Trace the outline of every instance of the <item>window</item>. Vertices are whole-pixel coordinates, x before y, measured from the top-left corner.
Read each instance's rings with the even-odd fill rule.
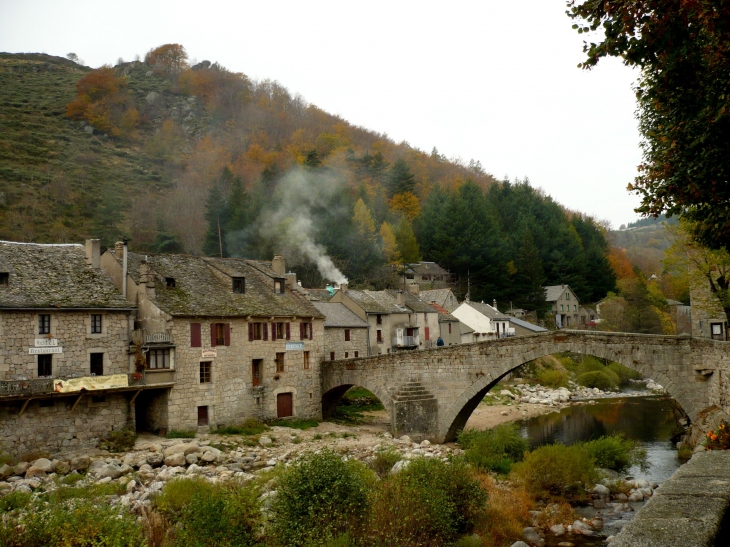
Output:
[[[452,324],[450,323],[448,323],[448,333],[451,334],[452,332]]]
[[[90,374],[93,376],[103,376],[104,373],[103,362],[104,353],[90,353]]]
[[[233,293],[244,294],[245,292],[245,278],[241,277],[232,277],[232,289]]]
[[[258,340],[262,340],[262,336],[263,328],[262,323],[259,322],[255,323],[249,323],[249,341]]]
[[[165,277],[165,281],[167,289],[168,288],[174,288],[176,287],[176,283],[174,278],[170,277]]]
[[[230,323],[211,323],[211,347],[222,346],[230,346]]]
[[[40,334],[50,334],[50,315],[42,314],[38,316],[39,323],[38,332]]]
[[[48,377],[52,376],[52,354],[43,354],[38,356],[38,377]]]
[[[285,292],[285,280],[283,279],[275,279],[274,282],[274,293],[277,294],[284,294]]]
[[[570,293],[566,293],[565,298],[566,300],[570,300]]]
[[[284,372],[284,365],[285,353],[276,353],[276,371],[277,373],[282,372]]]
[[[7,286],[9,285],[9,273],[7,272],[0,272],[0,287]]]
[[[254,387],[259,386],[261,382],[261,378],[262,364],[263,360],[259,359],[253,359],[252,362],[252,384]]]
[[[382,343],[383,341],[382,330],[378,329],[376,332],[377,337],[377,341],[378,343]]]
[[[152,348],[147,353],[147,369],[166,369],[170,368],[170,348]]]
[[[345,329],[344,332],[344,337],[345,341],[350,341],[350,331],[349,329]]]
[[[272,323],[272,340],[283,339],[289,339],[289,336],[287,336],[288,328],[287,329],[288,323]]]
[[[305,369],[309,369],[310,367],[310,355],[309,351],[304,351],[303,354],[303,368]]]
[[[349,352],[345,352],[345,357],[346,359],[349,358]]]
[[[335,360],[335,352],[331,352],[330,354],[330,358],[332,361]]]
[[[91,314],[91,334],[102,334],[102,314]]]
[[[382,323],[382,316],[381,314],[377,314],[376,317],[376,324],[381,325]]]
[[[358,358],[359,354],[359,352],[357,351],[354,352],[354,357],[357,358]]]
[[[310,323],[306,323],[302,322],[304,323],[300,323],[300,337],[302,340],[307,339],[312,339],[312,324]]]
[[[562,304],[560,305],[561,311],[564,311],[564,305]]]
[[[577,312],[577,305],[574,305],[573,307],[575,312],[576,310]]]
[[[211,383],[212,379],[212,362],[208,361],[199,363],[199,370],[200,382],[201,384],[206,383]]]

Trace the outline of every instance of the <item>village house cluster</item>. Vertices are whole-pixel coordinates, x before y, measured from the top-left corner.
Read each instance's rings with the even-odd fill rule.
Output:
[[[16,454],[93,446],[111,431],[126,428],[163,433],[173,430],[208,430],[254,417],[263,420],[292,417],[322,418],[321,365],[322,361],[350,359],[531,334],[547,330],[526,320],[523,310],[498,311],[498,305],[456,300],[449,273],[430,261],[412,265],[406,274],[406,290],[354,290],[343,284],[323,289],[304,289],[279,255],[269,261],[131,252],[123,242],[101,253],[99,240],[88,240],[85,245],[53,245],[0,242],[0,450]],[[563,327],[579,323],[578,301],[568,286],[546,288],[548,295],[557,294],[552,311],[565,317]]]

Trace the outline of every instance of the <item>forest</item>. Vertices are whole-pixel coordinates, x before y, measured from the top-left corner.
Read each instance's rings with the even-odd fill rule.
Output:
[[[404,265],[420,260],[434,260],[453,274],[458,295],[543,311],[542,284],[569,283],[583,302],[600,301],[616,284],[605,227],[592,218],[564,208],[524,179],[495,179],[477,161],[443,157],[435,147],[427,152],[350,123],[309,103],[272,80],[257,81],[208,61],[191,65],[183,45],[167,44],[151,50],[143,59],[92,70],[66,58],[21,54],[0,57],[0,80],[12,73],[16,92],[25,86],[27,99],[5,88],[4,137],[0,138],[0,182],[3,186],[0,238],[53,242],[99,237],[105,247],[125,236],[136,251],[173,252],[269,259],[275,252],[285,254],[288,265],[311,287],[348,279],[352,287],[381,288],[397,285]],[[51,214],[36,214],[42,206]],[[35,62],[41,69],[27,70]]]

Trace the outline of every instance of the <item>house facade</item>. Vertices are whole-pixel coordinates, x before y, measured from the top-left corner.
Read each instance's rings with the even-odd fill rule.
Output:
[[[577,297],[570,287],[564,283],[560,285],[548,286],[544,287],[546,296],[546,300],[550,307],[550,312],[555,318],[556,326],[559,328],[575,327],[580,325],[580,303]]]
[[[473,334],[467,336],[473,336],[473,342],[507,337],[515,335],[515,331],[510,325],[510,317],[502,313],[497,309],[496,304],[493,307],[488,304],[465,301],[451,314],[474,331]]]
[[[312,303],[325,318],[324,325],[324,360],[333,360],[364,357],[368,356],[368,323],[359,317],[342,303],[313,301]]]
[[[422,261],[417,263],[409,264],[406,270],[406,279],[411,283],[416,284],[423,289],[438,289],[451,287],[453,283],[451,274],[446,270],[434,262]]]
[[[420,290],[418,295],[421,300],[428,303],[436,304],[445,309],[450,313],[454,311],[460,304],[453,292],[450,288],[446,288],[442,289]]]
[[[133,336],[143,357],[138,364],[148,376],[175,374],[175,386],[162,393],[136,400],[137,428],[155,431],[178,429],[185,430],[235,424],[250,416],[265,419],[294,416],[304,418],[321,417],[320,364],[323,357],[324,335],[323,316],[300,291],[295,274],[286,273],[283,257],[274,257],[272,262],[173,255],[143,255],[127,251],[122,244],[102,255],[101,267],[121,290],[126,256],[126,295],[139,308]]]
[[[133,426],[135,417],[129,403],[133,397],[148,388],[142,375],[130,374],[129,333],[132,329],[136,310],[117,290],[100,268],[99,240],[89,240],[86,245],[52,245],[0,242],[0,449],[19,456],[30,452],[93,447],[111,431]]]
[[[462,335],[461,337],[460,321],[439,304],[431,303],[431,306],[438,312],[439,332],[439,336],[443,342],[443,346],[457,345],[461,343]]]

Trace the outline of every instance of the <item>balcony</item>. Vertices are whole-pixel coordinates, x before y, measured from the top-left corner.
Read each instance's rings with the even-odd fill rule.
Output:
[[[23,380],[0,381],[0,399],[25,399],[48,396],[55,394],[59,396],[85,393],[111,391],[120,391],[171,386],[175,381],[175,370],[162,370],[149,373],[133,373],[104,376],[94,376],[74,378],[43,378]]]
[[[419,336],[403,336],[399,337],[393,338],[392,343],[394,348],[411,348],[419,346]]]

